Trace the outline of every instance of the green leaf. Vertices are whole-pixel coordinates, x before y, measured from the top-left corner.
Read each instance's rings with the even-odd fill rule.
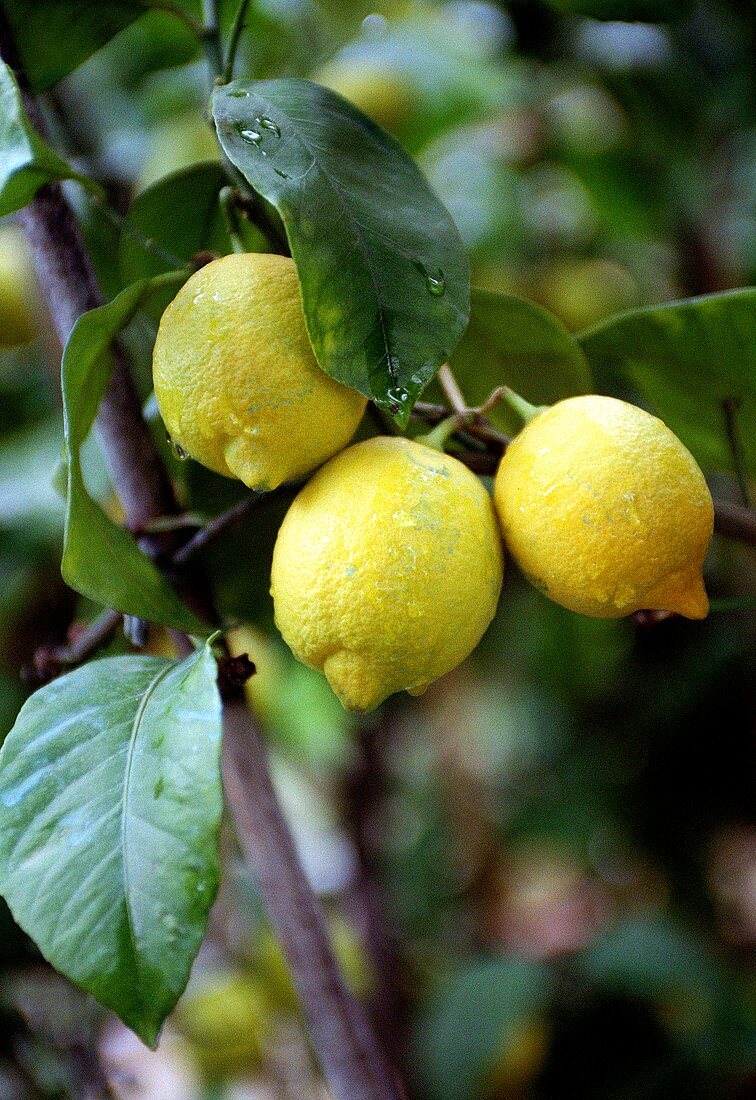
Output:
[[[97,4],[89,0],[2,0],[23,67],[33,92],[43,91],[75,68],[149,8],[145,0],[98,0]]]
[[[458,969],[437,990],[419,1032],[416,1045],[417,1064],[423,1067],[423,1082],[430,1100],[473,1100],[481,1095],[481,1086],[486,1075],[527,1026],[537,1022],[551,994],[552,978],[548,969],[541,964],[521,959],[501,957],[476,960]]]
[[[41,140],[29,122],[24,109],[20,89],[10,68],[0,61],[0,216],[7,215],[27,205],[44,184],[54,179],[81,178]]]
[[[599,390],[627,396],[639,395],[675,432],[704,467],[730,470],[734,467],[728,443],[723,403],[730,398],[737,404],[738,433],[748,470],[756,472],[756,289],[748,288],[623,313],[578,336],[591,366]]]
[[[131,226],[158,248],[187,263],[198,251],[209,250],[224,255],[234,251],[218,201],[219,191],[229,182],[225,172],[218,163],[202,163],[164,177],[137,196],[129,211],[128,220]],[[121,235],[119,250],[120,271],[125,285],[168,270],[174,265],[147,248],[125,230]],[[265,251],[266,243],[259,232],[249,223],[241,219],[241,228],[248,234],[244,241],[250,251]],[[168,303],[172,292],[168,291],[165,295],[155,295],[150,303],[150,312],[159,316]]]
[[[473,287],[470,325],[449,362],[470,405],[480,405],[498,385],[507,385],[535,405],[549,404],[573,395],[590,392],[592,386],[590,370],[579,344],[559,320],[541,306],[516,296]],[[491,410],[489,419],[504,431],[517,432],[522,421],[502,402]]]
[[[94,661],[38,690],[24,705],[0,752],[0,803],[4,820],[0,836],[0,889],[16,919],[53,966],[114,1011],[148,1044],[154,1047],[163,1021],[183,990],[203,936],[219,877],[217,837],[222,807],[220,768],[221,706],[216,684],[216,666],[208,645],[182,662],[135,655]]]
[[[651,22],[685,18],[690,15],[693,8],[692,0],[548,0],[550,6],[565,14],[580,15],[601,20],[618,21],[634,21]]]
[[[110,373],[109,346],[112,340],[131,319],[154,285],[150,280],[143,280],[125,289],[109,303],[80,317],[67,341],[62,364],[62,381],[68,487],[62,572],[67,583],[78,592],[106,606],[166,626],[172,626],[193,634],[207,635],[209,629],[187,609],[153,564],[139,549],[129,534],[107,517],[87,491],[82,474],[80,449],[91,428]]]
[[[307,80],[287,79],[256,82],[238,81],[214,90],[212,104],[217,129],[224,151],[253,187],[276,207],[285,224],[301,286],[307,329],[320,366],[330,375],[367,396],[405,425],[415,400],[453,350],[465,328],[469,312],[469,268],[460,236],[449,214],[430,189],[416,165],[394,140],[339,95]]]

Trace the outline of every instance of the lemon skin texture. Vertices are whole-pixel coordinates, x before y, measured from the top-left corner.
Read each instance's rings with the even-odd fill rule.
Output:
[[[169,435],[185,453],[221,475],[238,478],[253,489],[269,489],[312,470],[350,442],[367,404],[362,396],[328,377],[318,366],[307,335],[295,267],[290,257],[249,253],[225,256],[200,269],[184,285],[161,318],[153,356],[153,380],[159,409]]]
[[[565,399],[534,418],[508,447],[496,476],[494,494],[506,545],[528,578],[552,600],[574,611],[600,618],[622,617],[640,609],[673,611],[692,619],[705,618],[709,604],[700,573],[713,531],[713,504],[702,473],[688,450],[658,418],[621,400],[595,395]]]
[[[276,625],[296,657],[323,672],[346,710],[369,711],[398,690],[417,694],[464,659],[477,644],[493,616],[501,588],[503,564],[501,542],[491,501],[480,481],[456,459],[417,442],[395,437],[377,437],[350,447],[325,465],[295,498],[280,529],[273,556],[272,583]]]

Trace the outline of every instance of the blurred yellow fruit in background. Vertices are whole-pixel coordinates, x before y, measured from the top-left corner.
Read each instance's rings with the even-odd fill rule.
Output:
[[[270,1027],[270,1008],[262,983],[241,972],[217,970],[194,978],[179,1003],[172,1019],[176,1028],[186,1039],[194,1056],[206,1076],[217,1079],[259,1067]]]
[[[35,314],[39,306],[39,297],[31,260],[22,231],[18,226],[6,225],[0,227],[0,347],[11,347],[26,344],[35,337],[37,330]]]
[[[412,111],[413,91],[400,71],[390,68],[383,63],[367,62],[363,59],[355,60],[341,58],[333,61],[322,68],[314,75],[313,79],[346,98],[386,130],[396,131]]]

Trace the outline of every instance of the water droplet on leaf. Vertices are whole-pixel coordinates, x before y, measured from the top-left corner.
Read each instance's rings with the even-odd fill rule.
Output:
[[[431,295],[438,297],[444,295],[446,288],[446,280],[443,271],[439,268],[434,272],[430,271],[421,261],[417,260],[412,262],[425,281],[426,288]]]
[[[281,133],[280,128],[275,121],[266,116],[260,116],[255,119],[256,124],[276,137],[280,139]]]

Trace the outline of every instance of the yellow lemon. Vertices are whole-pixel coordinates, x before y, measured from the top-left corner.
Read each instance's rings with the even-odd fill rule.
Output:
[[[456,459],[420,443],[401,438],[379,437],[354,445],[330,461],[296,496],[281,526],[274,551],[271,586],[277,627],[297,658],[323,672],[346,709],[369,711],[391,694],[404,689],[416,695],[463,660],[477,644],[493,616],[502,581],[502,552],[492,504],[480,481]]]
[[[315,76],[315,80],[346,98],[381,126],[395,132],[413,111],[413,92],[401,73],[381,63],[370,63],[363,59],[337,59],[321,69]]]
[[[186,1039],[200,1066],[208,1077],[217,1078],[240,1073],[260,1066],[264,1049],[269,1038],[271,1010],[263,985],[241,971],[214,971],[193,977],[186,992],[179,1002],[173,1020],[177,1029]]]
[[[347,444],[357,428],[367,402],[361,395],[331,379],[318,365],[307,336],[295,266],[289,257],[249,253],[225,256],[200,269],[184,285],[162,316],[153,355],[153,377],[157,402],[166,428],[175,444],[188,455],[221,475],[236,477],[253,489],[268,489],[309,472]]]
[[[626,402],[603,396],[584,396],[562,401],[533,418],[508,448],[497,473],[494,496],[506,544],[529,579],[549,597],[568,609],[601,618],[620,617],[641,609],[668,610],[697,620],[706,616],[709,604],[700,573],[713,531],[713,505],[705,480],[692,455],[658,418]]]
[[[22,231],[15,225],[0,226],[0,347],[11,347],[26,344],[35,337],[37,329],[35,314],[38,307],[38,294],[32,264]]]

